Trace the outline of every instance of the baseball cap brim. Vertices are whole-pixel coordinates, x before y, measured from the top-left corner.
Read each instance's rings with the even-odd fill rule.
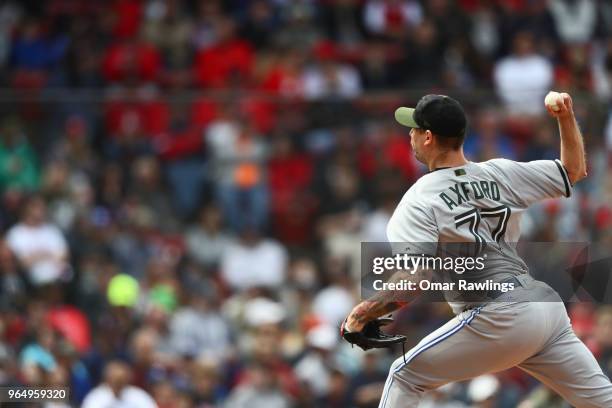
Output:
[[[401,107],[395,110],[395,118],[397,122],[404,126],[412,128],[421,128],[416,122],[414,118],[414,114],[415,110],[414,108]]]

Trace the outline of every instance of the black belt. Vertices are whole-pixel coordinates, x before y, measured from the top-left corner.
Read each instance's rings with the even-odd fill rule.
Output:
[[[504,294],[508,293],[509,291],[503,292],[505,291],[497,290],[491,290],[486,293],[487,298],[492,299],[492,300],[497,298]],[[522,283],[515,277],[513,277],[498,283],[503,284],[514,283],[515,290],[517,286],[522,286]]]

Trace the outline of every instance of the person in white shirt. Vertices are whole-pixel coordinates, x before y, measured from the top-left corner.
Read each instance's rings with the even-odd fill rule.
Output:
[[[24,209],[22,220],[8,231],[6,239],[9,247],[23,266],[27,271],[30,281],[36,286],[52,283],[67,275],[69,270],[68,259],[68,248],[67,243],[60,229],[56,226],[46,221],[46,204],[41,197],[36,196],[30,199]]]
[[[279,287],[284,282],[287,268],[288,256],[284,247],[274,240],[262,238],[258,231],[248,227],[241,235],[240,241],[230,244],[221,259],[221,274],[224,280],[235,290],[240,291],[255,287]]]
[[[538,114],[543,112],[543,106],[541,102],[551,86],[553,79],[553,71],[552,64],[543,56],[536,52],[534,40],[530,32],[518,32],[513,39],[513,53],[497,62],[494,69],[494,79],[496,91],[499,97],[513,114]]]
[[[548,8],[555,23],[556,28],[560,38],[565,44],[583,44],[591,40],[596,28],[598,11],[596,1],[594,0],[556,0],[548,2]]]
[[[331,60],[327,60],[312,66],[305,70],[302,78],[304,86],[304,98],[311,100],[316,100],[333,98],[340,99],[350,99],[359,96],[362,90],[361,79],[358,72],[354,67]]]
[[[89,392],[83,401],[82,408],[157,408],[157,404],[154,400],[147,392],[140,388],[129,384],[131,380],[132,373],[128,365],[119,361],[112,361],[105,367],[104,376],[104,382]]]

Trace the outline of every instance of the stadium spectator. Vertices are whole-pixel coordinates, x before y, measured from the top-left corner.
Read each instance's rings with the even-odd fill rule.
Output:
[[[392,38],[400,38],[404,37],[412,30],[409,30],[420,23],[423,17],[423,11],[420,2],[412,0],[367,0],[364,11],[364,23],[369,32],[375,35],[381,35]]]
[[[351,47],[361,44],[365,35],[361,20],[360,0],[342,0],[330,2],[321,9],[321,19],[324,23],[328,36],[343,47]]]
[[[241,385],[237,386],[235,390],[229,395],[226,406],[229,408],[289,408],[291,405],[291,398],[278,387],[276,377],[273,373],[272,368],[263,363],[251,363],[247,369],[246,375],[248,376],[249,380]]]
[[[117,42],[108,49],[102,61],[104,77],[108,82],[117,82],[131,84],[137,84],[145,82],[157,81],[161,67],[161,58],[157,49],[150,44],[137,38],[129,37],[127,39]]]
[[[236,25],[234,21],[228,18],[222,18],[213,22],[216,27],[215,42],[208,47],[200,50],[195,57],[195,73],[197,83],[201,86],[209,88],[219,88],[239,86],[244,86],[248,84],[252,73],[253,59],[253,50],[250,43],[236,36]]]
[[[361,81],[357,70],[352,66],[339,63],[336,59],[335,55],[336,51],[334,45],[330,43],[320,43],[314,48],[317,55],[316,62],[307,67],[304,71],[302,80],[303,86],[304,97],[309,100],[354,98],[361,93]]]
[[[147,6],[144,12],[146,19],[142,26],[144,37],[160,51],[162,64],[165,71],[163,75],[182,74],[183,78],[177,77],[172,78],[168,77],[171,83],[179,83],[181,79],[186,83],[190,79],[186,71],[190,68],[192,53],[189,42],[192,34],[192,23],[185,15],[184,7],[180,1],[151,1]]]
[[[61,36],[54,37],[52,33],[45,33],[45,29],[39,20],[32,18],[24,22],[12,48],[12,64],[18,69],[26,71],[34,71],[42,74],[46,70],[54,68],[62,58],[67,48],[68,38]],[[51,34],[47,36],[44,34]]]
[[[230,244],[224,252],[221,259],[221,275],[226,283],[235,290],[244,290],[255,287],[266,287],[277,288],[284,282],[287,264],[287,254],[285,248],[276,241],[262,237],[259,231],[247,227],[240,235],[240,239]]]
[[[110,361],[105,368],[104,377],[104,383],[93,389],[85,398],[81,407],[88,408],[93,408],[120,405],[148,408],[158,407],[156,403],[150,395],[143,390],[130,384],[131,382],[131,370],[127,364],[117,361]]]
[[[470,40],[477,52],[487,58],[492,58],[500,48],[502,39],[497,26],[500,16],[496,14],[493,5],[485,3],[481,3],[478,9],[470,14],[471,24]]]
[[[196,18],[194,24],[194,28],[191,40],[193,47],[197,50],[203,50],[212,46],[217,40],[218,35],[217,32],[219,26],[215,23],[223,18],[223,12],[221,2],[217,0],[199,2],[196,8]]]
[[[533,35],[526,31],[518,32],[513,39],[512,54],[498,61],[495,66],[494,77],[496,90],[499,97],[510,111],[517,114],[522,113],[538,113],[543,111],[544,107],[542,101],[544,96],[550,88],[553,78],[552,65],[547,59],[536,51]]]
[[[17,307],[22,307],[26,299],[26,293],[27,286],[20,267],[6,241],[2,240],[0,243],[0,270],[2,273],[0,276],[0,307],[6,310]]]
[[[312,158],[296,149],[294,140],[279,134],[272,142],[272,151],[268,167],[270,192],[270,203],[272,228],[276,236],[286,244],[303,244],[308,242],[312,229],[309,219],[315,210],[316,202],[310,190],[314,173],[314,164]]]
[[[168,324],[168,346],[172,353],[178,356],[195,356],[199,358],[214,359],[221,361],[229,357],[231,350],[230,328],[220,313],[215,307],[215,300],[210,289],[201,288],[190,288],[188,295],[189,300],[184,307],[180,308],[172,315]]]
[[[330,256],[325,260],[324,269],[324,274],[329,282],[324,288],[318,291],[312,300],[312,313],[320,320],[331,326],[339,326],[350,311],[351,305],[355,301],[353,292],[354,286],[350,277],[348,268],[344,257],[334,257]]]
[[[427,88],[441,82],[442,74],[445,63],[442,52],[442,46],[437,26],[430,20],[426,19],[419,23],[418,27],[414,30],[414,35],[409,39],[405,48],[406,55],[405,72],[406,84],[411,87],[423,87]]]
[[[576,1],[568,0],[556,0],[549,2],[548,6],[551,14],[554,19],[557,32],[563,42],[574,45],[586,43],[591,39],[595,31],[597,20],[597,9],[596,2],[592,0],[580,0]]]
[[[274,38],[273,46],[277,46],[286,49],[290,48],[297,49],[308,49],[321,40],[324,36],[324,31],[318,22],[319,7],[308,0],[299,0],[291,2],[287,2],[281,5],[279,13],[282,22]]]
[[[363,57],[359,65],[359,72],[365,89],[383,89],[393,84],[401,82],[398,74],[400,57],[398,52],[386,46],[383,41],[371,41],[363,45],[364,53]]]
[[[249,39],[256,49],[268,48],[272,43],[273,36],[278,27],[279,19],[273,5],[269,2],[264,0],[258,0],[250,2],[241,31],[241,37]]]
[[[92,130],[87,118],[83,115],[74,114],[67,117],[65,123],[63,131],[64,135],[51,147],[51,151],[47,160],[54,160],[61,161],[66,165],[70,167],[71,173],[83,173],[89,176],[93,175],[98,167],[99,163],[99,159],[92,150],[91,145],[93,141]]]
[[[3,192],[10,191],[16,191],[25,193],[34,191],[39,186],[39,172],[35,153],[27,139],[18,121],[14,120],[9,120],[4,123],[2,134],[0,141],[0,187]]]
[[[248,226],[258,228],[263,228],[267,226],[268,212],[268,195],[264,163],[267,158],[267,146],[250,125],[238,122],[231,116],[211,123],[206,133],[206,139],[211,158],[216,189],[216,197],[224,212],[224,217],[234,232],[239,231]]]
[[[317,399],[325,398],[331,387],[333,367],[334,364],[332,352],[336,346],[338,341],[335,328],[329,325],[322,324],[310,330],[306,335],[307,344],[309,348],[306,352],[295,365],[295,369],[296,377],[302,382],[306,384],[306,393]]]
[[[24,208],[21,222],[13,226],[7,233],[7,244],[15,254],[18,260],[27,271],[29,280],[35,285],[39,286],[55,282],[60,279],[66,279],[69,275],[68,254],[68,245],[61,231],[54,225],[46,222],[46,202],[40,197],[36,196],[30,199]]]
[[[174,228],[176,224],[175,213],[163,182],[160,166],[156,157],[152,156],[141,156],[132,162],[131,171],[131,178],[129,186],[130,195],[135,207],[141,207],[143,211],[147,210],[155,214],[154,224],[158,227],[164,230],[170,230]]]
[[[472,130],[473,134],[466,140],[465,149],[466,154],[472,161],[485,161],[493,158],[502,157],[510,159],[515,159],[517,155],[516,149],[517,147],[503,131],[500,126],[499,114],[490,110],[483,110],[476,119]]]
[[[396,199],[395,187],[392,185],[387,186],[387,191],[382,187],[379,193],[379,205],[370,212],[365,218],[362,224],[361,238],[363,242],[384,242],[387,240],[386,231],[386,227],[391,216],[394,210]]]
[[[196,262],[203,267],[211,269],[219,265],[221,259],[227,248],[230,243],[230,239],[223,229],[222,217],[220,209],[214,205],[208,205],[199,211],[197,223],[187,231],[186,236],[187,254]]]
[[[219,404],[223,402],[226,396],[222,382],[220,366],[214,360],[204,359],[197,359],[191,368],[193,389],[194,398],[193,399],[195,403],[205,406]]]

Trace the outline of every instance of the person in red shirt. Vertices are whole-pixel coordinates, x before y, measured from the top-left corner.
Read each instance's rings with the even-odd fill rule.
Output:
[[[134,38],[128,40],[114,43],[107,51],[103,58],[102,67],[103,75],[106,80],[110,82],[121,82],[129,80],[140,82],[148,82],[155,81],[159,75],[161,64],[161,59],[158,50],[152,45]]]
[[[235,24],[232,20],[225,18],[216,22],[217,25],[216,30],[218,41],[208,48],[203,49],[198,52],[195,59],[195,73],[196,83],[201,86],[211,88],[224,88],[232,85],[236,85],[248,83],[251,74],[254,56],[251,45],[246,41],[236,37],[236,28]]]
[[[279,136],[273,143],[273,154],[268,166],[269,172],[269,183],[271,199],[271,212],[273,233],[286,244],[304,245],[309,242],[312,232],[312,219],[315,209],[315,199],[309,191],[312,182],[313,172],[312,158],[307,155],[296,151],[290,138],[286,136]]]

